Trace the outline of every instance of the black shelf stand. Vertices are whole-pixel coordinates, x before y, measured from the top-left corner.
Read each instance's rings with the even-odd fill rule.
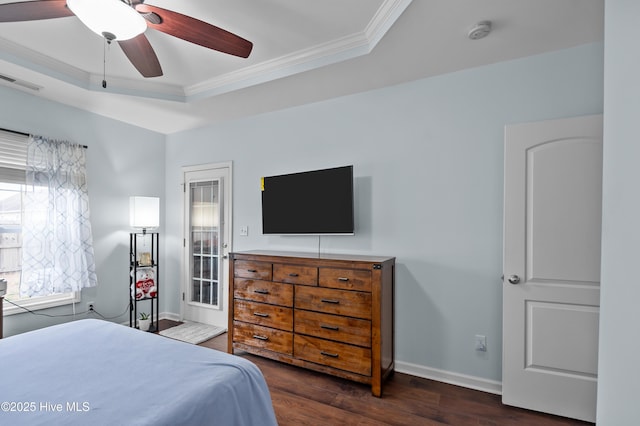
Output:
[[[159,233],[139,232],[130,233],[130,264],[129,287],[129,326],[138,328],[136,321],[138,318],[138,304],[145,304],[150,303],[150,314],[151,324],[148,331],[153,332],[159,331],[159,296],[160,296],[158,255],[159,251]],[[152,271],[152,277],[155,288],[155,295],[151,296],[143,289],[144,296],[140,298],[136,297],[137,284],[138,280],[138,273],[145,271]]]

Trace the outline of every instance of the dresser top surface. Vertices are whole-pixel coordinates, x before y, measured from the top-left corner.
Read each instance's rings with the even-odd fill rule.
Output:
[[[233,257],[254,256],[283,257],[316,260],[341,261],[383,263],[389,261],[395,261],[395,257],[383,256],[358,255],[348,254],[334,254],[303,252],[293,252],[266,250],[251,250],[231,253]]]

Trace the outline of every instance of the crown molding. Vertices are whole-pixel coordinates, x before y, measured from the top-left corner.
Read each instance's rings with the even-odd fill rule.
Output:
[[[343,37],[267,61],[247,67],[189,86],[185,87],[185,95],[189,101],[210,97],[277,79],[346,60],[370,53],[406,8],[411,4],[412,0],[387,0],[380,7],[362,32]]]
[[[18,65],[83,88],[88,88],[89,84],[90,73],[35,51],[0,37],[0,58]]]

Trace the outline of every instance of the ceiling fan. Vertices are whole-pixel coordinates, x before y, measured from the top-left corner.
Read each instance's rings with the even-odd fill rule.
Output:
[[[147,27],[152,28],[183,40],[211,49],[247,59],[254,45],[249,41],[225,30],[192,17],[151,5],[143,4],[145,0],[93,0],[89,1],[73,0],[34,0],[29,1],[0,4],[0,22],[15,22],[39,20],[72,16],[78,16],[84,24],[110,42],[116,40],[133,66],[146,78],[162,76],[163,72],[156,54],[144,33]],[[81,13],[87,10],[94,12],[100,2],[111,9],[114,5],[120,15],[115,18],[114,24],[121,23],[127,15],[143,22],[142,27],[133,34],[138,34],[127,39],[107,30],[98,30],[91,26]],[[99,16],[101,20],[107,13],[104,12]]]

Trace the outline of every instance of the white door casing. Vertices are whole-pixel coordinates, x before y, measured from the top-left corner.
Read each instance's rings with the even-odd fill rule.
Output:
[[[228,267],[228,254],[231,249],[231,187],[232,166],[230,162],[183,167],[184,197],[184,230],[183,259],[181,316],[183,320],[204,323],[226,328],[228,321],[228,290],[229,286]]]
[[[596,402],[600,282],[600,261],[602,174],[602,115],[506,126],[505,132],[504,256],[503,311],[503,403],[558,415],[595,422]]]

